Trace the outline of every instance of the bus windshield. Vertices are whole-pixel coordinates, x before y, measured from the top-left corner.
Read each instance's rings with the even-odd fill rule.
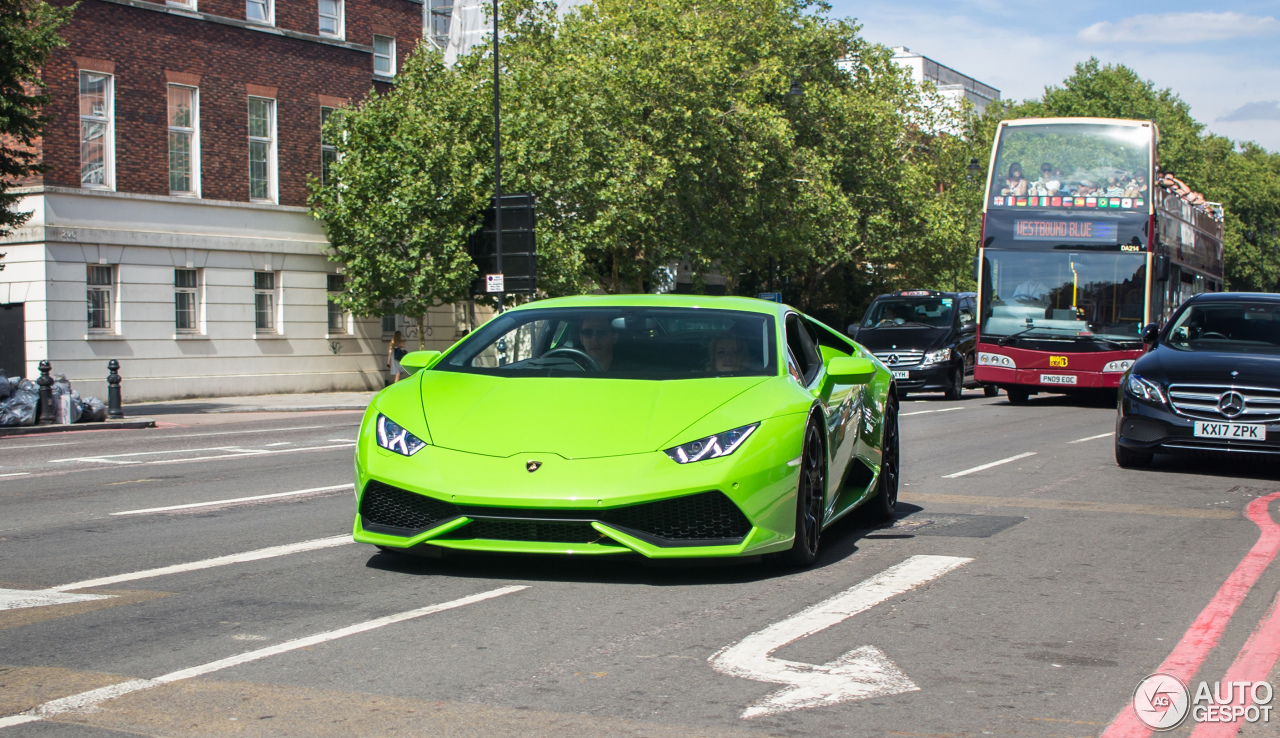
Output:
[[[987,205],[992,207],[1117,208],[1146,210],[1150,204],[1152,129],[1148,126],[1096,123],[1063,123],[1023,126],[1009,125],[1001,127]]]
[[[1032,339],[1138,341],[1144,313],[1145,271],[1145,254],[1115,253],[1025,252],[989,249],[985,253],[982,299],[984,319],[981,328],[982,338],[1006,338],[1016,336]]]

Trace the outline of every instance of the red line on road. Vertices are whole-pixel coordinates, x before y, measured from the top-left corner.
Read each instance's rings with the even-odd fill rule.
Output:
[[[1273,500],[1280,499],[1280,491],[1254,500],[1247,507],[1247,517],[1259,526],[1261,532],[1258,540],[1229,576],[1211,601],[1199,615],[1171,653],[1154,672],[1170,674],[1189,684],[1210,652],[1217,644],[1229,621],[1263,573],[1280,552],[1280,527],[1271,518],[1267,507]],[[1103,738],[1142,738],[1154,732],[1139,720],[1130,702],[1103,734]],[[1277,646],[1270,638],[1280,641],[1279,621],[1262,640],[1259,659],[1266,659],[1265,648]],[[1245,657],[1256,636],[1255,632],[1236,661]],[[1274,612],[1269,612],[1263,623],[1267,623]],[[1256,664],[1250,661],[1251,671]]]
[[[1280,594],[1277,597],[1248,640],[1221,682],[1260,682],[1265,680],[1280,657],[1280,612]],[[1244,720],[1243,714],[1232,723],[1200,723],[1191,734],[1191,738],[1223,738],[1235,736]],[[1246,707],[1253,702],[1244,690],[1235,689],[1232,704]]]

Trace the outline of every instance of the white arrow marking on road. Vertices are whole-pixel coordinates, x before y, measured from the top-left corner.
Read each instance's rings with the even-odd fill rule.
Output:
[[[828,628],[891,598],[933,580],[970,562],[971,558],[917,555],[783,621],[770,626],[715,654],[708,661],[719,673],[753,680],[787,685],[747,708],[740,717],[746,719],[807,708],[834,705],[842,702],[914,691],[920,689],[875,646],[864,646],[850,651],[833,661],[819,665],[776,659],[769,654],[785,645]]]
[[[52,590],[30,590],[0,589],[0,610],[15,609],[44,606],[70,604],[108,598],[108,595],[79,594],[64,593]]]

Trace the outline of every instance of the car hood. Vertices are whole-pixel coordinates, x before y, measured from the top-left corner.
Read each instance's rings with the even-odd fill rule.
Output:
[[[421,401],[433,445],[465,452],[503,457],[524,453],[552,453],[567,458],[591,458],[657,451],[681,431],[736,396],[769,379],[765,377],[745,377],[656,381],[572,378],[506,377],[442,371],[421,372]]]
[[[909,350],[929,351],[941,346],[952,331],[947,328],[887,328],[865,328],[859,329],[856,340],[870,351]]]
[[[1178,383],[1233,384],[1243,386],[1276,387],[1280,378],[1280,355],[1255,354],[1228,352],[1184,351],[1161,345],[1136,361],[1133,371],[1142,376],[1167,383]]]

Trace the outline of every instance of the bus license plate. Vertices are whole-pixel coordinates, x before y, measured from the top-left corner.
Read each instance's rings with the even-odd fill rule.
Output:
[[[904,370],[895,370],[891,372],[894,379],[909,379],[909,372]]]
[[[1194,437],[1223,438],[1237,440],[1266,441],[1266,426],[1255,424],[1231,423],[1223,423],[1203,421],[1195,421]]]
[[[1040,374],[1040,384],[1049,384],[1072,385],[1077,384],[1077,377],[1073,375]]]

